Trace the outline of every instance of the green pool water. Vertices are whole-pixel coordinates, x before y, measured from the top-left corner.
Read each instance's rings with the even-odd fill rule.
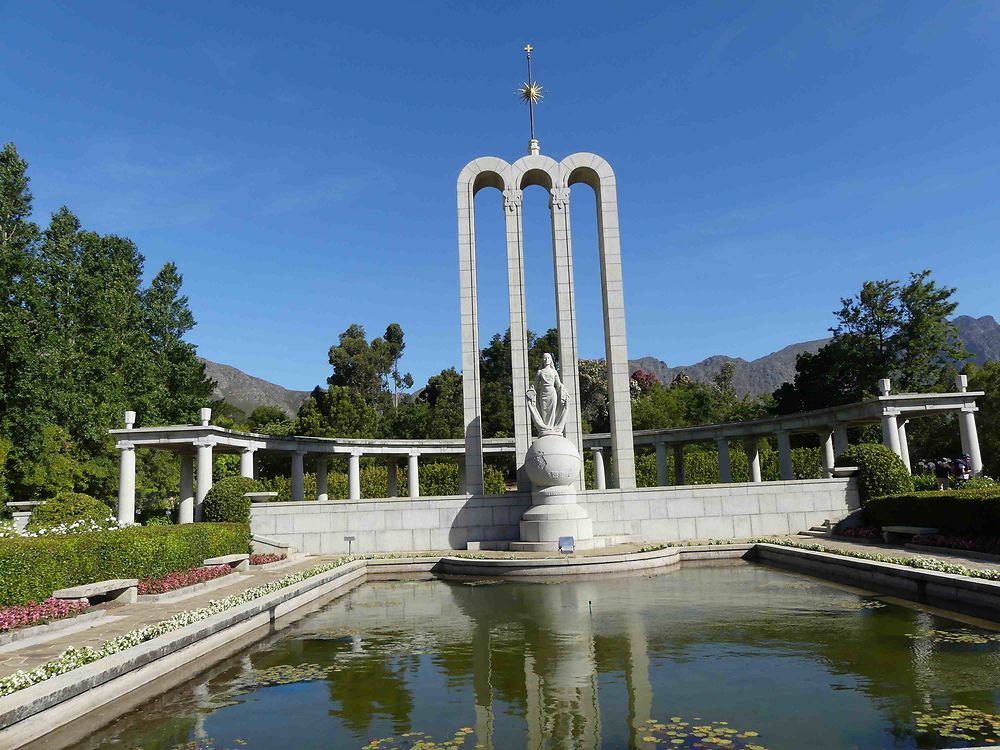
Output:
[[[1000,633],[980,623],[950,619],[909,604],[874,597],[761,565],[745,564],[685,568],[655,575],[556,582],[401,581],[368,583],[109,725],[76,748],[214,749],[219,750],[443,748],[741,748],[779,750],[810,748],[928,748],[1000,745]]]

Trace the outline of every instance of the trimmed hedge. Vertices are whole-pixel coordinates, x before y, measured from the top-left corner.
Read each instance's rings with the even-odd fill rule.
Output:
[[[942,533],[962,535],[989,536],[1000,535],[1000,491],[995,490],[952,490],[905,493],[871,499],[864,507],[865,522],[873,526],[898,525],[911,525],[938,528]]]
[[[52,528],[61,524],[82,520],[92,520],[106,529],[112,509],[106,504],[87,494],[72,492],[63,492],[50,499],[46,500],[32,510],[27,526],[28,531]]]
[[[0,606],[25,604],[30,601],[43,601],[56,589],[111,579],[155,577],[198,566],[208,557],[250,552],[250,527],[245,524],[217,524],[199,523],[177,526],[131,527],[124,529],[39,538],[0,539]]]
[[[232,523],[249,523],[250,517],[251,500],[243,495],[247,493],[264,491],[262,483],[251,478],[239,476],[225,478],[214,484],[206,495],[203,504],[203,520],[209,522]]]
[[[913,492],[914,488],[912,477],[901,459],[888,448],[880,444],[869,443],[850,446],[845,452],[836,458],[836,466],[856,466],[859,470],[858,474],[860,499],[863,505],[877,497],[892,495],[900,495]]]

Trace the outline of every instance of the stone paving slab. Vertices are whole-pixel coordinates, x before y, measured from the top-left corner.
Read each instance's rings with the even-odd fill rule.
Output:
[[[829,549],[848,550],[868,554],[880,554],[909,559],[919,557],[927,558],[932,557],[948,563],[960,565],[973,569],[994,570],[1000,571],[1000,563],[986,561],[963,556],[960,552],[951,552],[945,549],[935,550],[934,552],[909,550],[900,545],[888,544],[879,542],[861,543],[834,538],[794,536],[786,538],[806,544],[818,544]]]

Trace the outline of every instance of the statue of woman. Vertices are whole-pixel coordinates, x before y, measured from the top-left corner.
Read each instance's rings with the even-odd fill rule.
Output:
[[[536,373],[534,384],[527,392],[529,412],[535,425],[541,435],[550,434],[562,434],[568,414],[568,397],[550,354],[546,353],[543,356],[543,366]]]

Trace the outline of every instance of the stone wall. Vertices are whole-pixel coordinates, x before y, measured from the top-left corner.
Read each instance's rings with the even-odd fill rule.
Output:
[[[579,502],[593,519],[595,535],[646,542],[671,541],[687,539],[734,538],[794,533],[829,519],[838,521],[860,505],[854,479],[832,479],[646,488],[627,490],[592,490],[578,494]],[[350,502],[346,501],[256,504],[252,510],[252,532],[291,544],[300,551],[327,554],[348,552],[345,536],[356,537],[350,548],[355,552],[397,552],[450,549],[464,550],[469,541],[510,541],[519,539],[518,521],[530,504],[529,494],[511,493],[502,496],[472,497],[400,498]]]

